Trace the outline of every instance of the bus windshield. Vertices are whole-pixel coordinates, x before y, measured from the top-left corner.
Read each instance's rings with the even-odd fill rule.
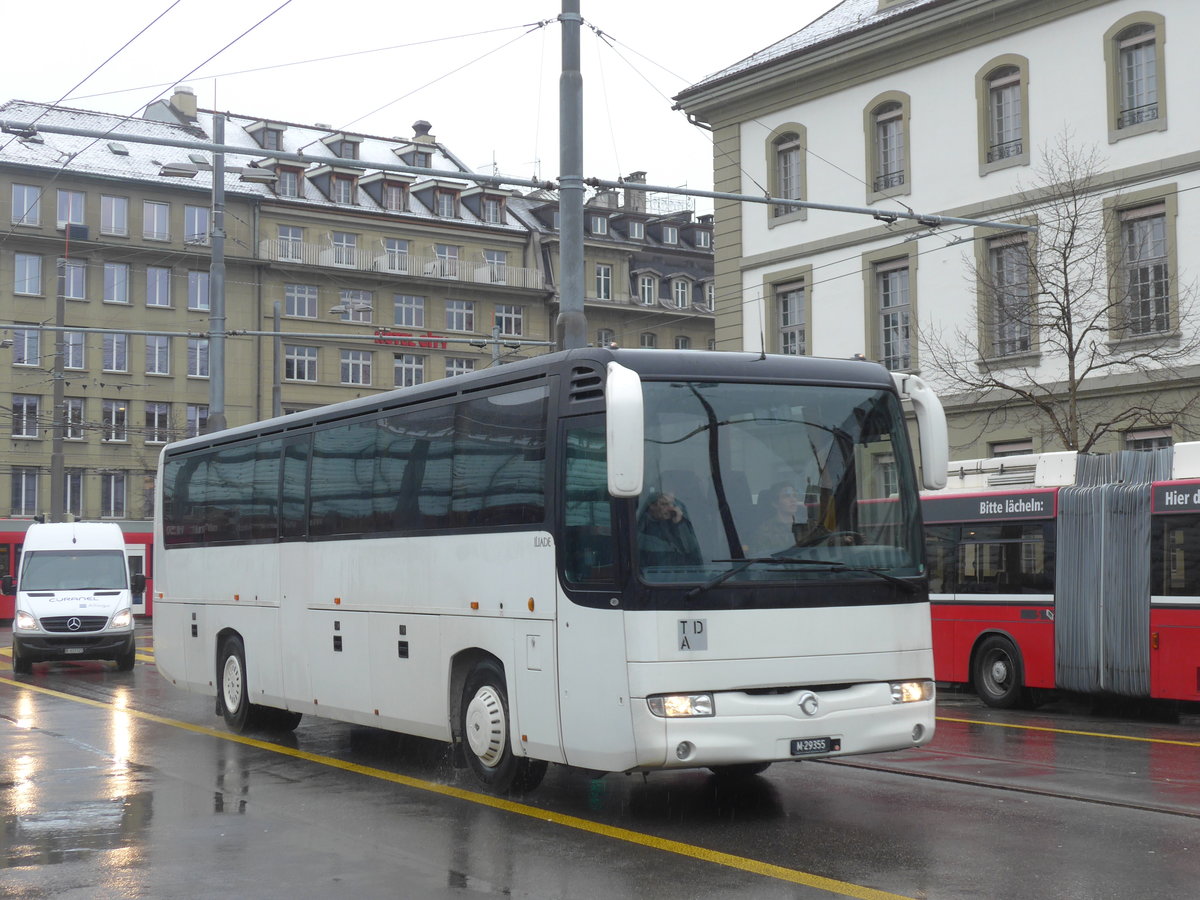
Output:
[[[89,589],[98,590],[121,590],[128,586],[124,553],[118,550],[48,550],[31,552],[25,556],[20,577],[20,589],[24,591],[52,591]]]
[[[637,506],[638,563],[641,579],[649,584],[718,582],[730,585],[871,577],[873,571],[890,578],[924,575],[917,495],[904,417],[897,396],[883,390],[846,386],[690,382],[645,382],[645,488]],[[803,565],[791,565],[783,558],[804,559]]]

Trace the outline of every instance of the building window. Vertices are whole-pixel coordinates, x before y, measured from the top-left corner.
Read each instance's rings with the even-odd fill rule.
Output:
[[[466,332],[474,331],[474,302],[465,300],[446,300],[446,330]]]
[[[103,371],[108,372],[124,373],[129,371],[128,362],[128,335],[111,333],[105,333],[103,337]]]
[[[126,304],[130,303],[129,292],[129,283],[130,265],[125,263],[104,262],[104,302]]]
[[[409,240],[395,238],[384,238],[385,250],[385,264],[388,271],[399,273],[407,273],[408,269],[409,249]]]
[[[170,338],[166,336],[147,335],[146,340],[146,374],[151,375],[170,375]]]
[[[709,311],[715,311],[715,281],[709,281],[705,283],[704,289],[706,305]]]
[[[64,508],[65,512],[78,518],[82,518],[82,498],[83,470],[78,468],[64,469]]]
[[[470,358],[447,357],[445,364],[445,377],[448,378],[468,374],[474,371],[475,367],[475,360]]]
[[[276,170],[276,192],[278,196],[286,198],[296,198],[300,196],[300,172],[294,169],[280,168]]]
[[[910,141],[908,132],[909,102],[907,95],[897,92],[889,92],[876,98],[866,109],[868,192],[868,201],[872,202],[892,196],[910,193],[911,189],[909,158]]]
[[[628,235],[630,239],[640,240],[644,238],[645,230],[644,222],[637,220],[631,220],[628,224]]]
[[[13,224],[32,226],[40,226],[40,201],[42,194],[41,188],[35,186],[13,183],[12,188],[12,199],[11,220]]]
[[[14,466],[11,475],[11,513],[15,516],[32,516],[38,514],[38,502],[37,485],[38,469],[34,467],[28,467]]]
[[[505,206],[502,198],[486,196],[482,200],[481,206],[482,218],[485,223],[492,224],[504,224],[505,220]]]
[[[662,242],[665,244],[669,244],[673,245],[678,243],[678,230],[676,226],[670,225],[664,225],[662,228]]]
[[[394,321],[396,325],[411,328],[425,328],[425,298],[420,296],[401,294],[394,294]]]
[[[658,299],[658,279],[650,275],[641,275],[638,280],[639,302],[645,306],[654,306]]]
[[[209,378],[209,340],[205,338],[188,338],[188,377]]]
[[[127,403],[122,400],[102,400],[102,441],[127,441]]]
[[[695,234],[695,246],[700,249],[709,249],[711,246],[711,234],[707,231],[697,231]]]
[[[86,368],[85,359],[85,335],[81,332],[63,332],[62,337],[63,367],[67,369],[82,370]]]
[[[188,437],[200,436],[207,429],[209,410],[208,404],[188,404],[186,410],[186,428]]]
[[[188,275],[188,309],[194,311],[208,311],[210,307],[210,272],[203,270],[189,270]]]
[[[523,307],[518,305],[498,304],[496,308],[495,323],[498,327],[500,335],[513,336],[523,336]]]
[[[507,252],[498,250],[483,250],[483,256],[488,276],[489,282],[495,284],[506,284]]]
[[[171,306],[170,291],[170,284],[171,270],[166,268],[148,266],[146,272],[147,307],[167,307]]]
[[[407,198],[407,190],[405,186],[401,184],[388,183],[383,186],[383,202],[384,208],[390,211],[405,211],[408,205]]]
[[[595,286],[596,298],[600,300],[612,300],[612,266],[608,264],[596,264],[595,269]]]
[[[13,356],[13,366],[30,366],[35,367],[41,365],[40,336],[40,331],[34,329],[16,328],[13,332],[14,337]]]
[[[29,295],[40,295],[42,291],[42,257],[38,255],[16,252],[14,256],[14,282],[13,290],[14,294]]]
[[[598,235],[607,235],[608,231],[608,221],[607,217],[600,215],[593,215],[590,217],[591,227],[591,233]]]
[[[333,202],[344,205],[351,205],[355,203],[355,178],[346,176],[333,176],[331,184],[331,191]]]
[[[454,218],[458,216],[458,193],[454,191],[442,189],[436,189],[434,193],[435,211],[437,215],[446,218]]]
[[[1173,439],[1171,429],[1164,428],[1162,429],[1146,429],[1125,432],[1125,449],[1129,450],[1144,451],[1158,450],[1173,446]]]
[[[1105,35],[1105,55],[1108,72],[1109,136],[1111,142],[1127,136],[1166,129],[1165,52],[1165,19],[1156,13],[1140,12],[1126,17],[1115,24]]]
[[[602,328],[597,331],[596,346],[604,348],[609,347],[615,344],[615,333],[612,329]]]
[[[993,162],[1023,153],[1024,146],[1022,136],[1023,113],[1021,99],[1021,85],[1020,72],[1016,67],[1008,66],[994,71],[989,79],[989,145],[987,161]]]
[[[128,235],[128,220],[129,200],[125,197],[101,195],[101,218],[100,229],[102,234],[123,237]]]
[[[678,350],[687,350],[691,349],[691,339],[687,336],[680,335],[674,338],[674,347]]]
[[[1172,324],[1165,204],[1156,204],[1134,210],[1126,210],[1121,212],[1121,236],[1127,304],[1127,332],[1131,335],[1142,335],[1170,331]]]
[[[68,259],[59,259],[57,264],[58,274],[58,286],[59,294],[67,299],[86,300],[86,264],[84,260]]]
[[[652,332],[644,332],[640,334],[639,347],[651,349],[657,348],[658,344],[656,334]]]
[[[334,155],[340,158],[353,160],[358,158],[358,142],[350,140],[343,139],[334,141],[329,144],[329,148]]]
[[[61,229],[69,225],[83,225],[85,221],[85,193],[77,191],[58,189],[57,194],[57,227]]]
[[[285,225],[278,225],[277,230],[276,258],[280,260],[295,261],[303,261],[303,229],[297,226]]]
[[[1031,349],[1033,309],[1030,295],[1028,245],[1022,238],[993,240],[989,246],[988,266],[990,278],[991,324],[990,354],[995,358],[1026,352]]]
[[[907,260],[876,264],[874,272],[879,334],[879,360],[888,370],[908,370],[912,365],[910,321],[911,311],[909,284],[909,271]]]
[[[806,288],[802,283],[778,287],[776,291],[779,327],[779,352],[788,355],[805,355],[807,351],[806,346]]]
[[[262,148],[268,150],[283,150],[282,130],[274,128],[263,128],[259,133],[259,143]]]
[[[169,239],[169,204],[164,202],[150,201],[143,201],[143,238],[147,240],[165,241]]]
[[[781,199],[802,200],[804,173],[804,138],[801,132],[796,130],[787,130],[773,138],[770,144],[771,183],[769,188],[771,195]],[[770,214],[775,218],[802,213],[801,208],[785,205],[773,205]]]
[[[357,265],[357,234],[336,231],[331,233],[331,240],[334,252],[333,265],[340,266],[353,267]]]
[[[65,398],[64,403],[64,411],[65,425],[64,438],[72,440],[81,440],[85,438],[84,421],[84,400],[80,398]]]
[[[691,302],[691,290],[692,286],[691,282],[685,279],[675,279],[672,283],[672,292],[675,309],[686,309],[690,308]]]
[[[186,244],[205,245],[210,243],[209,208],[196,206],[184,205],[184,240]]]
[[[371,385],[371,373],[372,355],[371,351],[351,350],[342,350],[340,367],[341,383],[347,385]]]
[[[163,402],[146,402],[145,407],[145,433],[144,437],[145,443],[166,443],[171,439],[170,428],[170,404]]]
[[[425,151],[415,151],[412,155],[413,160],[412,165],[418,168],[431,168],[432,156],[431,152]]]
[[[394,354],[394,383],[396,387],[407,387],[419,385],[424,383],[425,360],[422,356],[411,354]]]
[[[126,514],[126,474],[122,472],[106,472],[100,474],[101,486],[101,516],[105,518],[123,518]]]
[[[14,437],[29,438],[37,438],[39,434],[39,418],[40,397],[35,395],[26,395],[14,394],[12,402],[12,433]]]
[[[436,260],[433,271],[425,274],[432,274],[438,277],[451,278],[458,278],[459,247],[454,245],[434,244]]]
[[[358,289],[344,289],[339,292],[340,307],[342,307],[341,320],[368,323],[372,321],[373,305],[373,294],[369,291]]]
[[[284,315],[291,317],[317,318],[318,290],[316,285],[296,284],[284,284]]]
[[[284,378],[289,381],[316,382],[318,378],[318,348],[309,346],[295,345],[285,345],[284,352]]]

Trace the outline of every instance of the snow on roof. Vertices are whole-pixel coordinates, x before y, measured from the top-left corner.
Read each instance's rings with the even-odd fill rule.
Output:
[[[838,5],[795,33],[702,80],[686,90],[689,92],[768,63],[783,57],[863,31],[944,0],[911,0],[880,10],[878,0],[843,0]]]

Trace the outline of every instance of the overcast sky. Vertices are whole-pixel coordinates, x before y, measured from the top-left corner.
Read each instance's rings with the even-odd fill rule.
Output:
[[[53,103],[80,108],[134,115],[177,82],[194,88],[200,107],[406,139],[419,118],[432,122],[432,133],[471,168],[527,177],[554,178],[558,173],[558,83],[561,63],[560,0],[460,0],[456,2],[341,0],[62,0],[5,4],[5,48],[0,54],[0,96]],[[710,133],[689,124],[669,99],[684,88],[793,33],[838,4],[836,0],[741,0],[726,7],[664,0],[580,0],[585,136],[584,175],[610,179],[645,169],[649,183],[711,189],[712,159]]]

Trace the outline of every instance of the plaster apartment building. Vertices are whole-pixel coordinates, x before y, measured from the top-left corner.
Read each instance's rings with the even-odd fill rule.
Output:
[[[225,144],[247,151],[224,154],[225,419],[231,426],[383,390],[448,377],[553,349],[558,308],[556,197],[478,181],[423,121],[406,137],[382,137],[224,113]],[[56,425],[60,425],[65,514],[85,518],[148,519],[158,455],[165,442],[207,430],[212,381],[210,287],[213,154],[204,149],[149,144],[133,137],[212,144],[215,113],[198,109],[193,92],[183,87],[136,119],[15,100],[0,106],[4,123],[37,123],[32,131],[0,134],[0,221],[0,398],[9,426],[0,474],[0,511],[17,518],[52,514],[50,477]],[[613,232],[588,235],[586,254],[597,296],[588,298],[589,326],[599,337],[629,344],[652,332],[664,346],[708,347],[711,339],[711,226],[684,212],[660,217],[603,196],[592,221],[613,222]],[[642,271],[654,276],[654,304],[634,302]],[[42,130],[36,126],[104,133],[102,138]],[[678,245],[658,240],[670,219]],[[687,283],[687,308],[671,305]]]
[[[1103,451],[1152,448],[1199,436],[1197,276],[1200,121],[1187,101],[1200,85],[1188,44],[1200,30],[1200,8],[1183,0],[1078,0],[845,0],[809,25],[682,92],[676,105],[714,129],[716,190],[859,207],[864,214],[719,200],[716,210],[717,348],[845,357],[860,353],[896,371],[919,373],[940,392],[950,417],[952,459],[1060,449]],[[1002,232],[987,223],[1035,225],[1036,232]],[[946,224],[937,216],[976,220],[981,224]]]

